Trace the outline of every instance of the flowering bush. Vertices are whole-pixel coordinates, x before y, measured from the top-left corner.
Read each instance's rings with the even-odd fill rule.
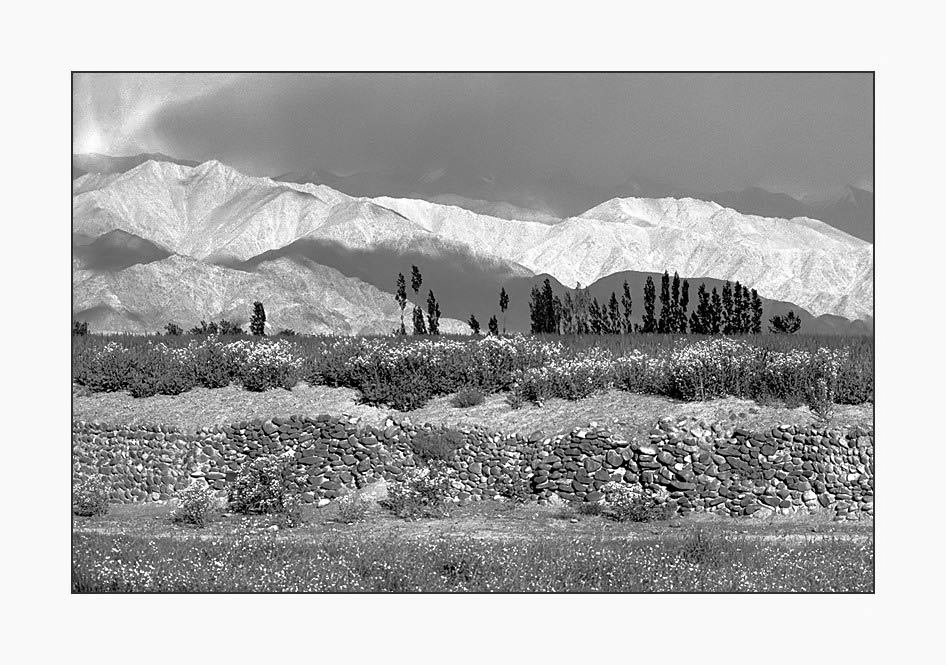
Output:
[[[339,512],[339,518],[344,522],[348,524],[356,523],[362,521],[366,518],[371,506],[370,501],[360,494],[350,493],[341,497],[335,502]]]
[[[508,390],[513,408],[525,401],[539,402],[554,397],[577,400],[613,386],[627,391],[699,401],[729,395],[751,399],[779,399],[793,406],[811,402],[817,393],[837,403],[856,404],[873,399],[873,342],[848,338],[843,347],[829,339],[777,336],[752,339],[627,336],[614,340],[591,337],[564,339],[523,336],[466,339],[398,337],[376,338],[352,337],[337,338],[303,337],[243,340],[222,343],[215,334],[194,339],[166,338],[159,343],[134,341],[127,337],[104,343],[90,335],[73,338],[75,381],[93,391],[131,390],[132,395],[177,394],[199,384],[214,389],[236,381],[249,390],[265,390],[276,387],[290,388],[301,378],[313,383],[356,388],[365,402],[409,410],[421,407],[433,397],[468,390],[487,394]]]
[[[226,352],[229,356],[229,360],[237,369],[239,379],[245,389],[258,392],[277,387],[291,390],[302,376],[304,359],[296,353],[292,344],[284,339],[273,342],[267,341],[251,342],[242,340],[227,345]]]
[[[109,487],[102,476],[93,476],[81,480],[75,483],[73,490],[72,505],[74,514],[80,516],[87,516],[104,515],[108,512],[109,492]]]
[[[294,470],[292,453],[279,456],[273,455],[259,457],[246,464],[236,480],[230,484],[228,494],[228,505],[233,512],[244,514],[263,514],[279,516],[286,526],[295,526],[301,523],[301,498],[299,494],[300,483],[303,479]]]
[[[176,493],[180,504],[171,512],[171,519],[175,522],[195,525],[201,528],[208,523],[217,507],[217,500],[214,492],[205,481],[197,480]]]
[[[613,384],[611,360],[607,353],[598,349],[591,350],[574,358],[561,360],[556,363],[524,371],[517,386],[517,391],[525,401],[540,402],[551,397],[559,397],[572,400],[583,398],[608,388]]]
[[[446,474],[436,467],[422,467],[422,468],[408,470],[403,480],[393,482],[389,484],[387,497],[379,503],[400,518],[411,519],[426,517],[448,517],[448,509],[450,482]]]

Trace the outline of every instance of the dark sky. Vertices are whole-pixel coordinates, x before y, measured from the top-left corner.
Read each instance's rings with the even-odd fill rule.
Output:
[[[820,193],[849,183],[872,189],[872,77],[868,74],[383,74],[130,75],[77,75],[74,80],[75,151],[120,154],[160,151],[184,159],[219,159],[251,174],[270,175],[318,167],[342,174],[360,170],[421,171],[445,167],[466,177],[491,176],[512,181],[563,173],[590,184],[612,187],[629,179],[649,179],[696,191],[718,191],[756,185],[795,194]]]

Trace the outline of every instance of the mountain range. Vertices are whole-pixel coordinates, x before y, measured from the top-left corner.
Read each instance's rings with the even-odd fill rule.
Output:
[[[595,290],[624,274],[639,300],[645,274],[676,271],[689,278],[694,295],[698,281],[737,280],[758,290],[771,312],[791,307],[811,319],[805,330],[845,331],[844,319],[864,321],[856,329],[870,329],[873,315],[873,245],[808,216],[790,219],[744,214],[715,202],[689,198],[616,197],[565,219],[515,203],[443,193],[429,194],[435,201],[386,195],[358,196],[300,176],[275,179],[247,176],[215,160],[196,165],[153,155],[124,158],[74,157],[82,173],[73,180],[74,315],[89,319],[94,329],[146,331],[160,329],[170,319],[186,325],[210,318],[246,319],[253,299],[264,301],[271,324],[307,332],[390,332],[401,315],[392,296],[395,275],[417,264],[425,277],[419,301],[433,288],[444,312],[444,330],[458,327],[473,312],[485,327],[500,288],[516,293],[507,328],[528,330],[528,291],[548,275],[557,291],[581,283]],[[429,186],[448,176],[434,173],[425,181]]]

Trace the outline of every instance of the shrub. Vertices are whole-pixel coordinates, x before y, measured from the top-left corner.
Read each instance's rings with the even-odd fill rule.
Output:
[[[239,341],[228,345],[227,349],[238,369],[240,381],[245,389],[258,392],[277,387],[291,390],[301,378],[304,360],[296,352],[291,343],[283,339],[276,342],[259,342]]]
[[[89,326],[88,322],[84,322],[74,321],[72,329],[72,335],[77,336],[86,336],[89,332]]]
[[[205,481],[195,480],[185,488],[176,493],[180,503],[171,513],[172,522],[194,525],[203,528],[210,520],[217,509],[217,502],[214,490],[209,487]]]
[[[75,483],[73,490],[72,504],[73,514],[80,516],[89,516],[104,515],[108,512],[109,492],[109,487],[102,476],[91,476]]]
[[[344,522],[348,524],[360,522],[366,518],[371,506],[371,502],[359,494],[351,493],[343,496],[336,501],[339,513],[339,518]]]
[[[648,522],[669,519],[672,507],[666,503],[664,494],[611,481],[602,487],[605,496],[602,508],[604,516],[619,522]]]
[[[729,540],[721,537],[709,537],[701,528],[685,536],[680,548],[680,557],[686,562],[701,566],[720,566],[733,552],[733,548]]]
[[[443,462],[455,459],[456,453],[465,443],[463,435],[459,432],[452,430],[441,430],[426,430],[416,433],[411,442],[411,447],[416,459],[429,466],[433,462]]]
[[[449,516],[448,506],[449,478],[437,468],[425,467],[408,471],[404,479],[390,483],[387,497],[379,504],[401,518],[412,519],[427,517],[439,518]]]
[[[458,392],[451,401],[454,406],[458,408],[467,408],[481,404],[485,398],[484,394],[479,390],[475,388],[465,388]]]
[[[233,512],[244,514],[255,514],[276,515],[288,526],[296,526],[302,522],[301,509],[302,503],[299,494],[299,481],[303,480],[294,472],[292,454],[279,456],[271,455],[257,458],[246,464],[234,482],[230,485],[228,493],[228,505]]]
[[[581,501],[576,503],[576,508],[578,513],[582,515],[597,516],[605,513],[604,506],[599,502],[591,502]]]

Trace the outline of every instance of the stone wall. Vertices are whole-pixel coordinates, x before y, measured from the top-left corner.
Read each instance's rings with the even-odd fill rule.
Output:
[[[570,500],[599,501],[603,484],[614,481],[661,491],[682,512],[716,511],[735,516],[831,509],[840,518],[852,519],[873,514],[873,430],[781,426],[755,432],[713,424],[663,420],[652,431],[647,442],[627,442],[601,427],[588,427],[552,437],[540,435],[506,435],[479,427],[454,431],[452,435],[462,446],[448,466],[454,497],[462,503],[519,491],[544,500],[555,494]],[[400,479],[416,463],[412,445],[416,439],[448,430],[389,420],[385,427],[361,426],[354,418],[319,415],[256,420],[184,433],[165,427],[118,428],[79,421],[73,425],[73,466],[75,479],[101,473],[111,482],[113,502],[164,501],[195,478],[202,478],[222,492],[248,459],[271,454],[292,454],[301,476],[308,478],[301,490],[307,503],[337,497],[348,488],[360,488],[379,478]]]

